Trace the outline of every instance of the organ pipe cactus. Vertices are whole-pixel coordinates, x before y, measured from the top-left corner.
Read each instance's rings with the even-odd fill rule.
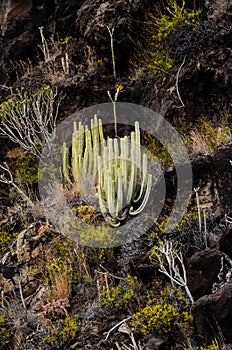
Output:
[[[130,137],[126,136],[121,138],[111,138],[105,139],[103,133],[102,122],[95,116],[91,123],[91,127],[90,131],[87,126],[84,127],[80,122],[78,128],[76,123],[74,123],[74,130],[72,138],[72,155],[71,162],[72,176],[75,182],[79,183],[83,181],[91,180],[93,185],[96,186],[100,209],[107,223],[114,227],[119,226],[129,216],[137,215],[144,209],[150,194],[152,182],[152,175],[147,172],[147,155],[141,151],[139,123],[135,121],[135,131],[131,132]],[[68,161],[69,157],[67,148],[64,142],[63,149],[63,175],[65,183],[69,185],[71,181],[69,173]]]
[[[87,125],[84,127],[80,121],[77,130],[77,124],[78,123],[74,122],[74,131],[72,137],[72,145],[71,172],[74,182],[80,183],[86,180],[94,177],[97,171],[97,158],[100,151],[100,147],[104,147],[105,141],[103,135],[102,121],[95,116],[91,121],[91,129],[89,130]],[[63,174],[64,180],[66,184],[70,184],[71,182],[69,174],[68,165],[68,152],[65,142],[63,145]]]

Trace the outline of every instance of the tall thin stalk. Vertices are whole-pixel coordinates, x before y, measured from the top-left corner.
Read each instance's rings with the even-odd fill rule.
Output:
[[[114,121],[115,137],[117,137],[117,119],[116,104],[118,96],[120,91],[120,87],[118,87],[115,93],[114,98],[114,100],[112,97],[110,91],[107,91],[107,93],[113,105],[113,109]]]
[[[113,72],[114,77],[116,78],[116,71],[115,62],[114,47],[113,38],[114,28],[112,28],[112,30],[107,26],[108,31],[110,36],[111,46],[111,54],[112,58]]]

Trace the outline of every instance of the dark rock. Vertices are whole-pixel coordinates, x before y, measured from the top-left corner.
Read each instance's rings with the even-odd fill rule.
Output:
[[[216,294],[206,295],[196,301],[192,308],[192,311],[194,319],[195,328],[202,341],[202,339],[212,344],[212,339],[215,339],[220,333],[226,343],[232,343],[232,330],[231,326],[232,314],[232,281],[228,282],[222,288],[217,290]]]
[[[212,285],[216,282],[218,273],[219,273],[221,265],[221,255],[219,251],[213,250],[205,250],[205,251],[197,253],[190,258],[187,262],[187,269],[188,285],[191,292],[195,300],[196,300],[207,294],[212,294]]]
[[[232,224],[229,224],[226,229],[226,230],[219,241],[219,246],[221,251],[225,253],[232,259]]]
[[[224,23],[226,19],[227,22],[228,20],[228,24],[230,23],[231,19],[232,8],[232,4],[230,0],[206,0],[205,3],[207,10],[208,19],[217,23],[221,24],[223,18]]]
[[[113,34],[114,50],[117,72],[123,71],[127,66],[129,57],[128,57],[127,53],[132,51],[133,45],[129,37],[129,33],[131,32],[131,22],[132,14],[139,9],[141,0],[133,3],[122,0],[115,2],[96,0],[98,1],[86,0],[78,11],[77,16],[76,25],[77,31],[79,31],[81,36],[85,39],[89,46],[89,50],[92,50],[91,56],[92,56],[98,59],[102,59],[108,68],[112,70],[111,44],[110,35],[107,28],[107,25],[111,31],[114,30]]]
[[[166,350],[170,349],[170,348],[167,342],[162,339],[157,338],[153,338],[151,339],[146,343],[145,348],[147,350]]]

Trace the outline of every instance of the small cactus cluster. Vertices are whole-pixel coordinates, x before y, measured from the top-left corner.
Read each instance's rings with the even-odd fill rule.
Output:
[[[90,182],[96,187],[99,204],[102,213],[107,223],[114,227],[119,226],[129,215],[133,216],[138,214],[144,209],[150,194],[152,182],[152,175],[147,172],[147,155],[141,151],[139,123],[135,121],[135,131],[131,132],[130,137],[126,136],[119,138],[109,138],[105,139],[103,133],[102,121],[95,116],[91,121],[91,129],[89,130],[87,125],[83,126],[81,122],[79,122],[78,130],[75,122],[72,139],[71,174],[69,172],[69,152],[65,142],[63,145],[63,164],[62,168],[64,183],[68,185],[72,184],[71,177],[78,184],[82,183],[86,181]]]

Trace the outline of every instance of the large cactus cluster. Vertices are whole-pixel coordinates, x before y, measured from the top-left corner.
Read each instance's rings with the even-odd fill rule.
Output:
[[[77,129],[77,122],[74,122],[74,130],[72,136],[72,144],[71,148],[72,152],[71,163],[71,176],[70,178],[69,167],[69,151],[65,142],[64,142],[62,151],[63,153],[63,168],[62,166],[64,182],[69,185],[72,184],[71,178],[72,177],[74,181],[80,184],[87,180],[90,181],[91,178],[92,182],[96,176],[97,170],[97,160],[99,155],[101,154],[106,142],[104,138],[103,133],[102,121],[95,116],[94,115],[94,119],[91,119],[91,127],[89,130],[88,125],[83,126],[80,121]]]
[[[146,204],[151,190],[152,180],[152,175],[147,172],[147,157],[146,153],[142,153],[140,141],[140,136],[139,123],[135,121],[135,131],[131,132],[130,137],[126,136],[119,138],[104,138],[102,121],[95,116],[91,121],[91,130],[86,124],[84,127],[80,121],[77,129],[77,123],[74,123],[74,130],[72,138],[71,175],[69,171],[69,152],[65,143],[63,146],[63,174],[64,182],[68,185],[72,184],[72,180],[78,184],[86,181],[90,182],[96,187],[100,209],[105,218],[106,222],[115,227],[119,226],[130,215],[136,215],[142,211]]]

